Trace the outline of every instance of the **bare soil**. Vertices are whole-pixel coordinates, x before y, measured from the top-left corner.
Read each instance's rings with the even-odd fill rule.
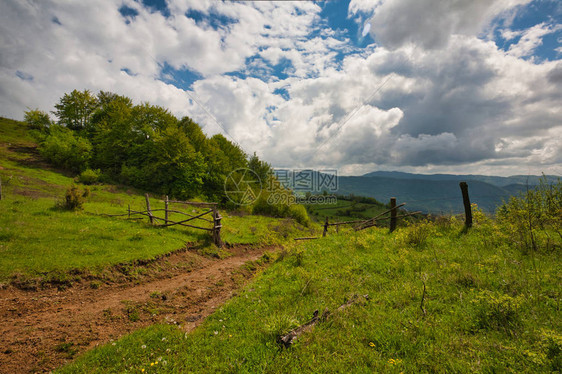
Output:
[[[30,291],[10,286],[0,290],[0,373],[15,373],[48,372],[72,360],[75,356],[100,344],[107,343],[135,330],[159,322],[178,324],[186,331],[191,331],[218,307],[235,294],[238,289],[254,274],[257,267],[253,262],[261,257],[266,250],[272,251],[273,247],[256,248],[239,246],[228,249],[232,256],[222,259],[201,256],[194,250],[180,251],[159,259],[155,263],[136,265],[153,271],[145,271],[143,275],[133,281],[110,283],[84,281],[62,290],[54,287]]]

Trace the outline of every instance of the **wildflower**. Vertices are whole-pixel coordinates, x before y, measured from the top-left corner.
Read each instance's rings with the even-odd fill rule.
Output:
[[[369,346],[373,348],[375,347],[375,344],[373,342],[369,342]]]
[[[146,349],[146,345],[142,345],[141,347],[142,349]]]
[[[164,337],[161,339],[163,342],[167,340],[166,337]]]
[[[214,331],[214,335],[217,335],[218,333],[218,331]]]

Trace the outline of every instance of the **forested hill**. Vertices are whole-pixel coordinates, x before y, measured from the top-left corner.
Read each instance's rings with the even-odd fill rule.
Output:
[[[82,183],[108,181],[132,186],[156,193],[169,195],[181,199],[202,196],[214,201],[225,201],[224,190],[225,179],[233,171],[240,168],[250,168],[264,179],[271,167],[254,156],[247,155],[239,146],[219,134],[207,137],[198,125],[188,117],[178,119],[165,108],[145,103],[135,105],[130,98],[113,93],[100,91],[96,96],[87,90],[83,91],[75,90],[63,96],[55,106],[56,121],[52,121],[48,114],[38,109],[25,112],[25,122],[33,129],[42,156],[56,166],[78,176]]]
[[[458,179],[442,180],[436,180],[417,178],[408,179],[404,178],[398,178],[358,176],[359,177],[339,177],[338,193],[346,195],[350,194],[373,197],[382,202],[387,202],[392,197],[396,197],[399,202],[406,202],[407,210],[417,210],[437,214],[459,213],[463,211],[463,203]],[[486,212],[493,213],[499,205],[513,195],[525,190],[527,186],[520,184],[514,184],[503,187],[499,187],[486,182],[467,179],[471,202],[475,203]]]
[[[485,182],[500,187],[505,187],[511,185],[526,185],[533,186],[538,185],[542,176],[528,175],[518,175],[506,177],[479,175],[465,175],[443,174],[417,174],[392,171],[376,171],[362,175],[365,177],[380,177],[398,179],[441,181],[454,181],[458,182],[463,181],[476,181]],[[544,176],[549,183],[555,183],[558,179],[558,177],[550,175]]]

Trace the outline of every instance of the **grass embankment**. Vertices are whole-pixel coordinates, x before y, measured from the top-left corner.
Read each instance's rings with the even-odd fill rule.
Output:
[[[69,273],[95,275],[112,265],[140,260],[149,260],[184,247],[187,242],[202,245],[205,253],[220,255],[229,255],[224,251],[219,251],[210,244],[210,235],[204,231],[187,228],[161,228],[149,226],[146,218],[140,222],[128,221],[123,217],[106,217],[101,214],[126,214],[128,204],[134,210],[145,210],[145,198],[139,190],[109,185],[90,186],[91,191],[83,210],[73,212],[57,208],[56,204],[64,198],[65,191],[73,182],[73,178],[49,167],[37,154],[36,146],[26,126],[20,122],[0,118],[0,177],[2,182],[3,198],[0,202],[0,284],[16,279],[20,282],[39,277],[46,281],[69,277]],[[277,244],[298,233],[304,229],[292,221],[254,216],[240,216],[221,211],[223,218],[222,239],[229,244]],[[173,208],[195,214],[203,211],[174,204]],[[151,198],[152,209],[164,208],[164,203],[160,199]],[[198,221],[201,226],[210,227],[210,222]],[[174,220],[180,216],[171,214],[170,219]]]
[[[134,333],[112,344],[94,349],[59,371],[63,373],[80,372],[94,373],[123,372],[257,372],[280,373],[323,372],[549,372],[562,370],[562,320],[560,316],[560,289],[562,270],[557,252],[525,254],[513,246],[494,222],[484,220],[464,235],[460,222],[443,220],[440,224],[422,223],[390,234],[384,229],[342,233],[319,240],[299,243],[282,254],[275,263],[191,334],[185,334],[177,326],[157,325]],[[332,312],[331,316],[301,336],[293,346],[285,350],[276,341],[279,336],[310,320],[315,310],[322,312],[326,308]],[[354,295],[367,295],[369,300],[354,304],[340,311],[335,310]]]

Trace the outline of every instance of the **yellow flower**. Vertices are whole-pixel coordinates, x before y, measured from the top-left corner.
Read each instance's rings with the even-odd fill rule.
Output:
[[[369,346],[374,348],[375,346],[376,345],[372,342],[369,342]]]

